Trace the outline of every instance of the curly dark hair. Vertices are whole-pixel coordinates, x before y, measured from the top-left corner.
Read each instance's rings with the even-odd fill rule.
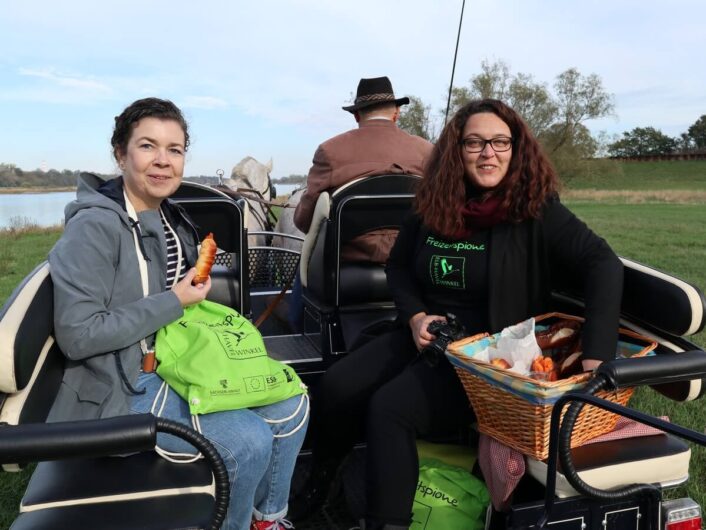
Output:
[[[426,165],[425,175],[418,187],[415,200],[415,209],[422,219],[423,223],[439,234],[449,237],[463,231],[465,224],[461,210],[467,200],[467,189],[471,185],[466,177],[462,153],[462,137],[464,128],[469,117],[478,113],[493,113],[509,126],[513,140],[512,155],[507,173],[498,186],[486,194],[499,197],[501,206],[506,210],[508,220],[515,222],[538,217],[547,199],[558,192],[559,183],[555,170],[527,125],[518,113],[502,102],[494,99],[483,99],[469,102],[459,109],[443,130]]]
[[[184,148],[187,150],[190,142],[187,123],[180,109],[172,101],[152,97],[137,100],[124,109],[120,115],[115,117],[115,124],[111,140],[111,144],[113,148],[113,155],[118,161],[118,156],[126,152],[128,142],[135,127],[141,119],[151,117],[163,120],[172,120],[177,122],[184,132],[185,142]]]

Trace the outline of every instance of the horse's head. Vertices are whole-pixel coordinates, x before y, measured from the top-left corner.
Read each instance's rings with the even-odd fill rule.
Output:
[[[274,198],[274,189],[271,183],[270,174],[272,167],[272,159],[266,164],[262,164],[252,157],[248,156],[241,160],[233,169],[231,173],[230,179],[225,179],[224,184],[233,189],[240,189],[253,190],[259,194],[264,198],[270,200]]]

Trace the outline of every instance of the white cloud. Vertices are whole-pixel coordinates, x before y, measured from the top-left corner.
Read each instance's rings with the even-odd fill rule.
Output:
[[[47,80],[59,86],[63,87],[88,91],[95,91],[105,93],[110,92],[110,87],[94,79],[83,76],[70,75],[58,73],[49,68],[40,69],[20,68],[18,73],[23,76],[36,77]]]
[[[0,44],[0,114],[13,117],[26,128],[52,128],[76,119],[78,107],[90,107],[90,112],[80,112],[81,119],[111,117],[136,98],[148,96],[166,97],[182,105],[193,120],[193,138],[204,137],[204,142],[194,142],[194,163],[210,168],[245,150],[274,156],[278,169],[295,173],[306,172],[316,143],[354,126],[351,116],[340,108],[354,91],[360,77],[389,75],[397,95],[416,95],[436,112],[445,108],[461,4],[458,0],[360,0],[356,3],[313,0],[242,1],[124,0],[116,4],[76,0],[66,3],[44,0],[25,0],[2,12],[3,38]],[[466,2],[454,84],[466,85],[485,59],[506,61],[513,73],[530,73],[536,81],[552,85],[557,74],[573,66],[583,74],[598,73],[607,91],[616,94],[616,118],[601,119],[591,127],[619,132],[649,124],[675,135],[706,111],[706,70],[700,68],[706,37],[702,27],[706,6],[703,0],[673,0],[668,9],[654,0],[590,0],[584,3],[561,0],[508,0],[500,5]],[[75,128],[66,137],[76,144],[88,145]],[[81,161],[92,156],[68,146],[65,150]],[[0,132],[0,146],[8,144],[9,138]],[[104,136],[108,131],[96,130],[91,134]],[[205,153],[203,163],[197,154],[200,149]]]

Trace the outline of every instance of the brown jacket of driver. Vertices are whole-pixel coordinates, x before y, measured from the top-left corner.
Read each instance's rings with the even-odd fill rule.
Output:
[[[361,121],[357,129],[353,129],[329,139],[318,147],[314,155],[313,164],[307,176],[307,187],[294,213],[294,224],[305,233],[309,231],[314,209],[319,196],[324,191],[331,191],[357,178],[386,174],[406,174],[423,175],[424,166],[431,152],[433,145],[423,138],[409,134],[402,130],[391,120],[373,118]],[[370,261],[378,263],[385,263],[396,238],[397,230],[385,229],[366,233],[350,241],[342,250],[342,259],[346,261]]]

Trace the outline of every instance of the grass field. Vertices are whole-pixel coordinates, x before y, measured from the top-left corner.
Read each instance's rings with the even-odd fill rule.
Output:
[[[697,286],[703,291],[706,287],[706,204],[599,204],[587,202],[568,202],[567,205],[595,231],[603,236],[619,254],[673,274]],[[672,422],[703,432],[706,422],[706,411],[702,400],[677,405],[647,388],[639,388],[630,402],[632,407],[657,416],[668,416]],[[693,498],[706,509],[706,448],[694,446],[690,468],[691,477],[687,486],[668,493],[671,497],[687,495]],[[692,341],[706,349],[706,331],[692,337]]]
[[[586,177],[572,179],[567,184],[567,188],[572,190],[585,189],[614,190],[697,190],[706,191],[706,160],[692,161],[621,162],[605,160],[594,160],[586,163],[590,169]]]
[[[45,259],[49,250],[62,232],[59,228],[50,229],[29,228],[25,229],[0,231],[0,246],[3,250],[0,254],[0,301],[4,302],[13,290],[25,276],[29,272],[38,264]],[[8,529],[16,515],[22,493],[26,487],[32,467],[20,473],[0,473],[0,529]]]
[[[700,193],[706,193],[706,162],[621,163],[621,175],[610,182],[584,183],[572,182],[566,191],[566,204],[595,231],[605,238],[619,254],[676,275],[702,289],[706,289],[706,196],[702,199]],[[4,301],[21,279],[43,259],[60,234],[60,229],[0,231],[0,302]],[[673,422],[702,431],[706,425],[706,411],[702,401],[676,405],[647,389],[639,389],[630,405],[654,415],[668,415]],[[30,473],[26,471],[19,474],[0,474],[0,529],[9,528]],[[706,508],[706,450],[695,447],[691,465],[691,478],[687,487],[678,489],[677,495],[688,494]],[[691,339],[706,349],[706,333],[702,332]],[[662,191],[662,199],[643,196],[645,191]],[[604,190],[614,190],[610,196],[601,195]],[[624,193],[615,193],[619,190],[628,190]],[[593,187],[602,191],[592,192]],[[675,178],[678,184],[671,184]]]

